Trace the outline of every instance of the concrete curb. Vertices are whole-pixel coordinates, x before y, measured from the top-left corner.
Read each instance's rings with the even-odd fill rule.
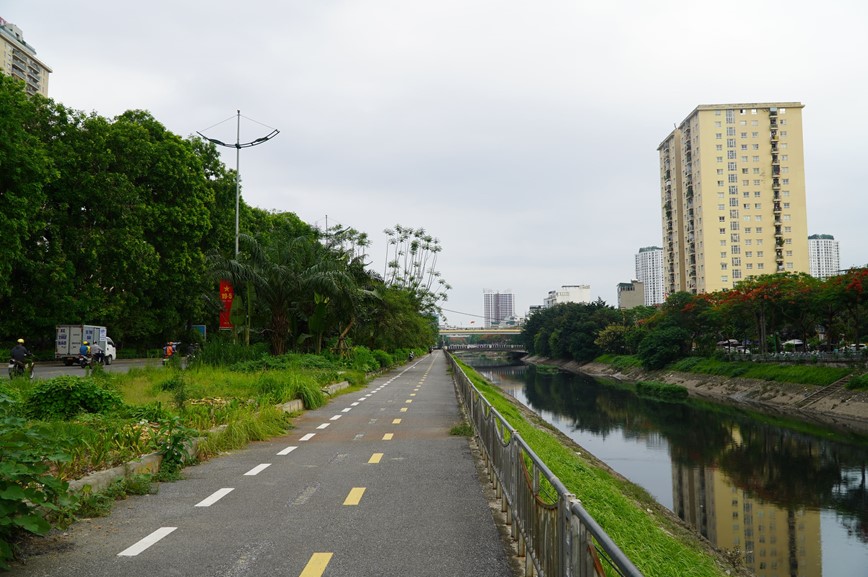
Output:
[[[88,488],[95,493],[106,489],[118,479],[140,474],[155,474],[159,471],[163,456],[158,452],[154,452],[133,461],[108,469],[92,473],[84,477],[69,482],[69,491],[78,493]],[[294,399],[277,407],[287,413],[302,412],[305,408],[302,399]],[[322,389],[325,394],[332,396],[337,392],[349,387],[350,383],[345,381],[328,385]],[[187,450],[188,456],[192,458],[197,454],[197,447],[199,439],[194,439]],[[217,427],[214,431],[220,431],[225,426]]]

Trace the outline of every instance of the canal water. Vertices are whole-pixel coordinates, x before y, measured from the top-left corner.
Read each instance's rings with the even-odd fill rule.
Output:
[[[868,488],[866,484],[868,441],[802,425],[778,422],[760,415],[706,403],[671,404],[638,397],[627,388],[568,373],[546,374],[531,366],[492,366],[491,359],[461,357],[494,383],[619,473],[647,490],[658,502],[667,507],[721,549],[740,552],[745,565],[760,577],[868,576]]]

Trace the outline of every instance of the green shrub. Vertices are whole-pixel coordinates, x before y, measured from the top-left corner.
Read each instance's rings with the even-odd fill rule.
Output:
[[[350,364],[351,368],[365,372],[372,372],[378,370],[380,367],[380,363],[374,355],[368,348],[359,346],[352,348],[351,356],[351,360]]]
[[[859,390],[868,389],[868,374],[863,374],[852,377],[846,384],[846,388],[852,390]]]
[[[385,351],[380,349],[375,349],[372,353],[379,364],[379,368],[383,369],[391,367],[394,363],[394,359],[390,354]]]
[[[0,450],[2,454],[0,461],[0,549],[0,568],[7,569],[9,560],[13,557],[12,544],[20,532],[28,532],[39,535],[47,534],[51,527],[72,504],[74,500],[68,491],[68,484],[49,473],[49,463],[65,460],[67,456],[64,452],[66,445],[45,435],[40,429],[28,426],[24,420],[9,414],[8,405],[12,402],[7,396],[0,396]]]
[[[82,412],[91,413],[104,413],[122,406],[122,398],[117,392],[101,386],[92,378],[68,376],[60,376],[45,381],[36,386],[30,394],[26,402],[26,411],[29,416],[36,419],[49,420],[56,419],[67,420]]]
[[[683,386],[659,382],[651,382],[641,381],[636,384],[636,392],[640,395],[664,401],[677,402],[687,399],[689,395],[687,389]]]

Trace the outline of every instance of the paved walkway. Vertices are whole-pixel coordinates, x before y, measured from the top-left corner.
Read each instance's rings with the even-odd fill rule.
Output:
[[[366,576],[509,576],[509,562],[481,486],[466,438],[449,436],[449,429],[460,420],[454,390],[445,359],[439,354],[426,356],[373,381],[363,392],[342,395],[321,409],[307,412],[295,420],[295,429],[283,437],[250,445],[247,449],[186,469],[184,481],[160,484],[158,495],[136,497],[117,503],[110,517],[76,523],[59,543],[60,547],[14,568],[10,575],[31,576],[227,576],[353,577]]]

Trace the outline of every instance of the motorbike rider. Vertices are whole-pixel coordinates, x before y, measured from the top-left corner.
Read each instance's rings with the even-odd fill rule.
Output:
[[[90,358],[91,350],[88,341],[84,340],[81,345],[79,351],[80,356],[85,357],[89,359]]]
[[[26,363],[26,359],[30,356],[30,352],[28,350],[24,345],[24,339],[19,338],[16,344],[11,351],[11,357],[14,362],[22,368],[24,368]]]
[[[173,356],[175,351],[174,348],[174,342],[170,341],[163,347],[163,355],[165,360],[171,359]]]
[[[98,363],[104,363],[104,353],[102,349],[97,342],[90,346],[90,353],[94,361]]]

